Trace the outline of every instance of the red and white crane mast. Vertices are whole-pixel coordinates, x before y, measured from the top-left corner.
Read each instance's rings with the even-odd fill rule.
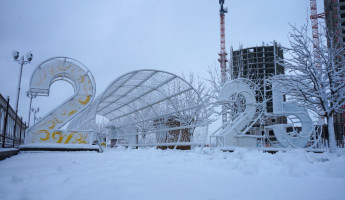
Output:
[[[317,11],[317,4],[316,0],[310,0],[310,4],[311,14],[310,16],[312,28],[313,46],[313,53],[315,58],[319,58],[319,56],[317,52],[317,50],[319,46],[319,37],[318,22],[318,18],[323,18],[325,17],[325,13],[322,13],[318,14]]]
[[[225,9],[223,6],[225,0],[219,0],[220,8],[219,13],[220,11],[220,47],[221,47],[219,55],[221,57],[217,60],[220,62],[221,72],[221,84],[223,85],[226,81],[227,77],[226,76],[226,64],[228,61],[226,55],[227,57],[227,54],[225,48],[225,13],[229,12],[228,11],[226,7]]]
[[[225,48],[225,13],[229,12],[228,11],[226,7],[225,9],[223,6],[225,0],[219,0],[220,8],[219,12],[220,14],[220,45],[221,49],[219,54],[220,58],[217,60],[220,62],[221,72],[221,85],[223,86],[227,79],[226,72],[226,64],[228,61],[226,55],[227,57],[227,54]],[[223,104],[222,109],[222,124],[224,125],[227,121],[227,114],[225,110],[225,106]]]

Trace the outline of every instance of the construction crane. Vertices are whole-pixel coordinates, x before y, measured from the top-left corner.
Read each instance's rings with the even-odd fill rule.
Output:
[[[221,74],[221,85],[223,86],[227,79],[226,74],[226,64],[228,61],[226,57],[227,55],[225,48],[225,13],[229,12],[228,11],[227,8],[224,8],[224,1],[226,0],[219,0],[220,8],[219,12],[220,14],[220,41],[221,49],[219,54],[220,58],[217,60],[220,62]],[[222,109],[222,123],[224,126],[227,121],[227,114],[225,111],[225,107],[223,104]]]
[[[325,18],[325,13],[322,13],[318,14],[317,11],[317,4],[316,0],[310,0],[310,4],[311,14],[310,16],[312,28],[313,46],[313,55],[316,60],[317,60],[321,57],[320,56],[317,49],[319,48],[319,37],[318,22],[318,18]],[[317,68],[321,68],[321,66],[319,65],[314,66]],[[324,123],[325,123],[325,121],[324,117],[321,118]]]
[[[221,49],[219,54],[220,58],[217,60],[220,62],[221,74],[221,84],[223,85],[226,81],[226,64],[228,61],[226,57],[227,55],[225,48],[225,13],[229,12],[228,11],[227,8],[224,8],[224,4],[223,6],[225,0],[219,0],[220,8],[219,12],[220,14],[220,45]]]
[[[319,37],[318,22],[318,18],[325,18],[325,13],[322,13],[318,14],[317,11],[317,4],[316,0],[310,0],[310,4],[311,14],[310,16],[312,28],[313,46],[313,53],[315,58],[318,58],[319,56],[317,52],[317,48],[319,47]]]

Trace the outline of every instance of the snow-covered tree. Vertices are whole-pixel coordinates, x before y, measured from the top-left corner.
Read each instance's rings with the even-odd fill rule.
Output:
[[[95,134],[94,136],[98,138],[92,138],[95,140],[104,140],[104,138],[106,143],[110,138],[110,132],[108,128],[106,128],[107,123],[105,119],[103,119],[100,121],[94,120],[93,123],[90,124],[90,126],[92,126]]]
[[[212,66],[209,66],[208,73],[209,77],[205,80],[208,82],[209,88],[209,92],[208,94],[211,102],[216,102],[220,91],[222,86],[221,79],[221,77],[219,67],[215,62]],[[228,80],[228,76],[226,80],[227,82]]]
[[[199,75],[195,75],[195,74],[191,72],[187,78],[183,73],[181,77],[189,83],[196,91],[200,96],[206,107],[206,111],[208,116],[212,114],[213,112],[213,107],[211,104],[213,96],[213,91],[208,87],[203,78],[202,79]],[[200,102],[198,102],[198,98],[193,92],[189,92],[187,93],[186,94],[186,99],[187,99],[186,103],[188,103],[190,107],[191,106],[195,105],[195,104]],[[194,112],[202,112],[201,110],[197,110]],[[198,113],[194,113],[195,116]]]
[[[344,48],[337,43],[337,35],[330,33],[323,26],[319,45],[313,43],[313,39],[308,36],[307,28],[308,24],[298,28],[292,25],[292,31],[289,35],[291,48],[284,48],[290,54],[283,60],[278,60],[279,64],[285,67],[285,73],[274,77],[274,81],[281,83],[282,88],[288,96],[290,100],[301,104],[308,109],[315,112],[320,116],[327,119],[329,138],[329,147],[331,152],[335,152],[336,146],[335,135],[333,121],[333,115],[337,112],[344,112],[345,98],[345,78],[344,55]],[[314,44],[316,49],[313,51]]]
[[[178,121],[180,122],[180,126],[185,126],[197,124],[201,124],[205,123],[206,115],[210,115],[212,112],[212,108],[207,105],[210,105],[211,97],[210,92],[205,83],[199,76],[193,73],[189,73],[188,77],[182,74],[181,78],[188,82],[195,90],[191,90],[183,93],[170,100],[170,101],[177,110],[180,110],[177,115]],[[177,82],[168,89],[174,90],[175,93],[182,91],[185,83],[181,82]],[[204,105],[206,106],[206,114],[204,108],[201,104],[200,100],[202,100]],[[193,134],[195,127],[189,130]],[[184,109],[186,108],[192,108],[190,109]]]

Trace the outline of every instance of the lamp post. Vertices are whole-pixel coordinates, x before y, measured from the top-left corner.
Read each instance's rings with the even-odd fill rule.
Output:
[[[32,99],[36,97],[37,96],[31,95],[33,94],[29,91],[26,92],[27,97],[31,98],[30,99],[29,113],[28,118],[28,127],[30,127],[31,112],[32,108]]]
[[[32,112],[34,113],[34,124],[37,122],[35,121],[39,118],[36,118],[36,113],[38,113],[40,109],[38,108],[34,109],[36,108],[32,108]]]
[[[33,57],[32,53],[30,52],[26,53],[26,61],[22,55],[19,59],[19,52],[17,51],[13,51],[12,54],[13,57],[15,62],[18,62],[20,65],[20,72],[18,82],[18,87],[16,103],[16,113],[14,129],[14,137],[15,139],[16,128],[17,123],[18,107],[20,92],[21,79],[22,73],[23,65],[30,63]],[[13,143],[14,145],[14,141],[16,140],[13,140]]]

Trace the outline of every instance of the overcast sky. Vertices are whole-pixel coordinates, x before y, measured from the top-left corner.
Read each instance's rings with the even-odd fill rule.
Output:
[[[67,56],[78,60],[88,67],[94,76],[97,86],[97,95],[101,92],[115,79],[125,73],[140,69],[157,69],[179,74],[192,72],[197,73],[206,78],[208,67],[217,64],[218,54],[220,48],[219,35],[219,7],[218,0],[99,0],[0,0],[0,92],[4,97],[10,96],[12,107],[15,107],[19,72],[19,65],[13,61],[11,53],[14,49],[24,54],[31,50],[34,56],[32,62],[24,67],[22,79],[19,113],[26,121],[28,117],[29,101],[25,94],[29,87],[29,81],[32,73],[39,63],[51,57],[58,56]],[[241,45],[248,47],[269,43],[275,40],[285,46],[288,46],[288,33],[291,29],[289,24],[304,25],[310,13],[309,0],[226,0],[225,5],[229,11],[226,15],[226,46],[228,52],[231,44],[235,50]],[[50,97],[39,97],[33,100],[33,107],[41,107],[38,116],[42,116],[51,109],[57,106],[74,93],[72,87],[64,82],[57,82],[52,85]],[[323,12],[323,0],[318,0],[318,12]]]

